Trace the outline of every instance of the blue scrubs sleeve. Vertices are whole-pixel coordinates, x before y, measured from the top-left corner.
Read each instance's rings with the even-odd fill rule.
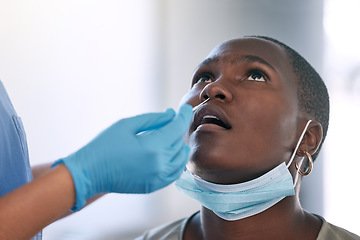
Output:
[[[14,108],[9,98],[1,81],[0,82],[0,197],[21,186],[32,180],[32,174],[30,166],[26,136],[21,119],[16,113]],[[35,240],[41,240],[41,232],[36,237],[32,238]]]

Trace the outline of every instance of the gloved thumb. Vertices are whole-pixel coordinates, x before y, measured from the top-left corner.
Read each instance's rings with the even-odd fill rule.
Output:
[[[160,128],[168,123],[174,118],[176,113],[173,109],[169,108],[165,111],[160,113],[152,113],[144,114],[129,118],[120,120],[133,134],[137,134],[141,132],[148,131]]]

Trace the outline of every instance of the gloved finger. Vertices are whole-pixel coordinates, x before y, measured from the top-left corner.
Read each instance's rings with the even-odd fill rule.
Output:
[[[170,147],[171,151],[175,152],[176,153],[184,146],[182,145],[186,145],[185,144],[184,140],[182,136],[180,136]]]
[[[148,131],[160,128],[166,124],[173,119],[175,115],[175,111],[173,109],[169,108],[165,111],[160,113],[149,113],[136,116],[124,119],[121,120],[124,125],[133,133],[136,134],[144,131]]]
[[[173,162],[178,164],[172,164],[168,166],[167,165],[167,170],[156,182],[156,183],[151,185],[147,192],[152,192],[162,188],[170,184],[179,178],[183,171],[184,171],[188,158],[190,150],[189,146],[184,145],[183,146],[176,154],[172,160],[172,162]]]
[[[172,162],[168,177],[171,182],[174,181],[179,178],[182,173],[184,170],[189,159],[190,149],[190,147],[186,145],[183,145],[182,147],[173,158],[171,161]]]
[[[193,114],[191,105],[186,104],[181,106],[178,112],[172,121],[165,125],[159,129],[144,137],[150,137],[148,138],[152,140],[150,141],[155,141],[170,145],[171,145],[180,137],[186,132],[189,127],[190,122]]]
[[[163,148],[163,154],[167,156],[166,160],[163,161],[166,161],[161,163],[165,166],[168,166],[172,164],[174,165],[172,162],[174,158],[183,147],[185,145],[184,141],[182,137],[180,137],[175,143],[170,146]]]

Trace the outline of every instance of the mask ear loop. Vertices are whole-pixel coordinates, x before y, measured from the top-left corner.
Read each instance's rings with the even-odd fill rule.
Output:
[[[293,161],[297,150],[298,150],[298,148],[304,136],[309,125],[312,121],[313,120],[308,120],[308,121],[298,141],[291,157],[290,160],[286,166],[287,166],[288,169],[289,167]],[[298,177],[299,175],[297,170],[294,183],[294,188],[298,180]],[[301,166],[303,160],[303,158],[299,164]]]

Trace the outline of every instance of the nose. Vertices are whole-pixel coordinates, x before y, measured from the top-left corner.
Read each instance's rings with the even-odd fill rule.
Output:
[[[215,81],[206,85],[203,89],[200,94],[200,101],[203,101],[209,98],[213,100],[219,100],[225,102],[231,102],[233,97],[232,93],[229,89],[225,84],[223,79],[219,79]]]

